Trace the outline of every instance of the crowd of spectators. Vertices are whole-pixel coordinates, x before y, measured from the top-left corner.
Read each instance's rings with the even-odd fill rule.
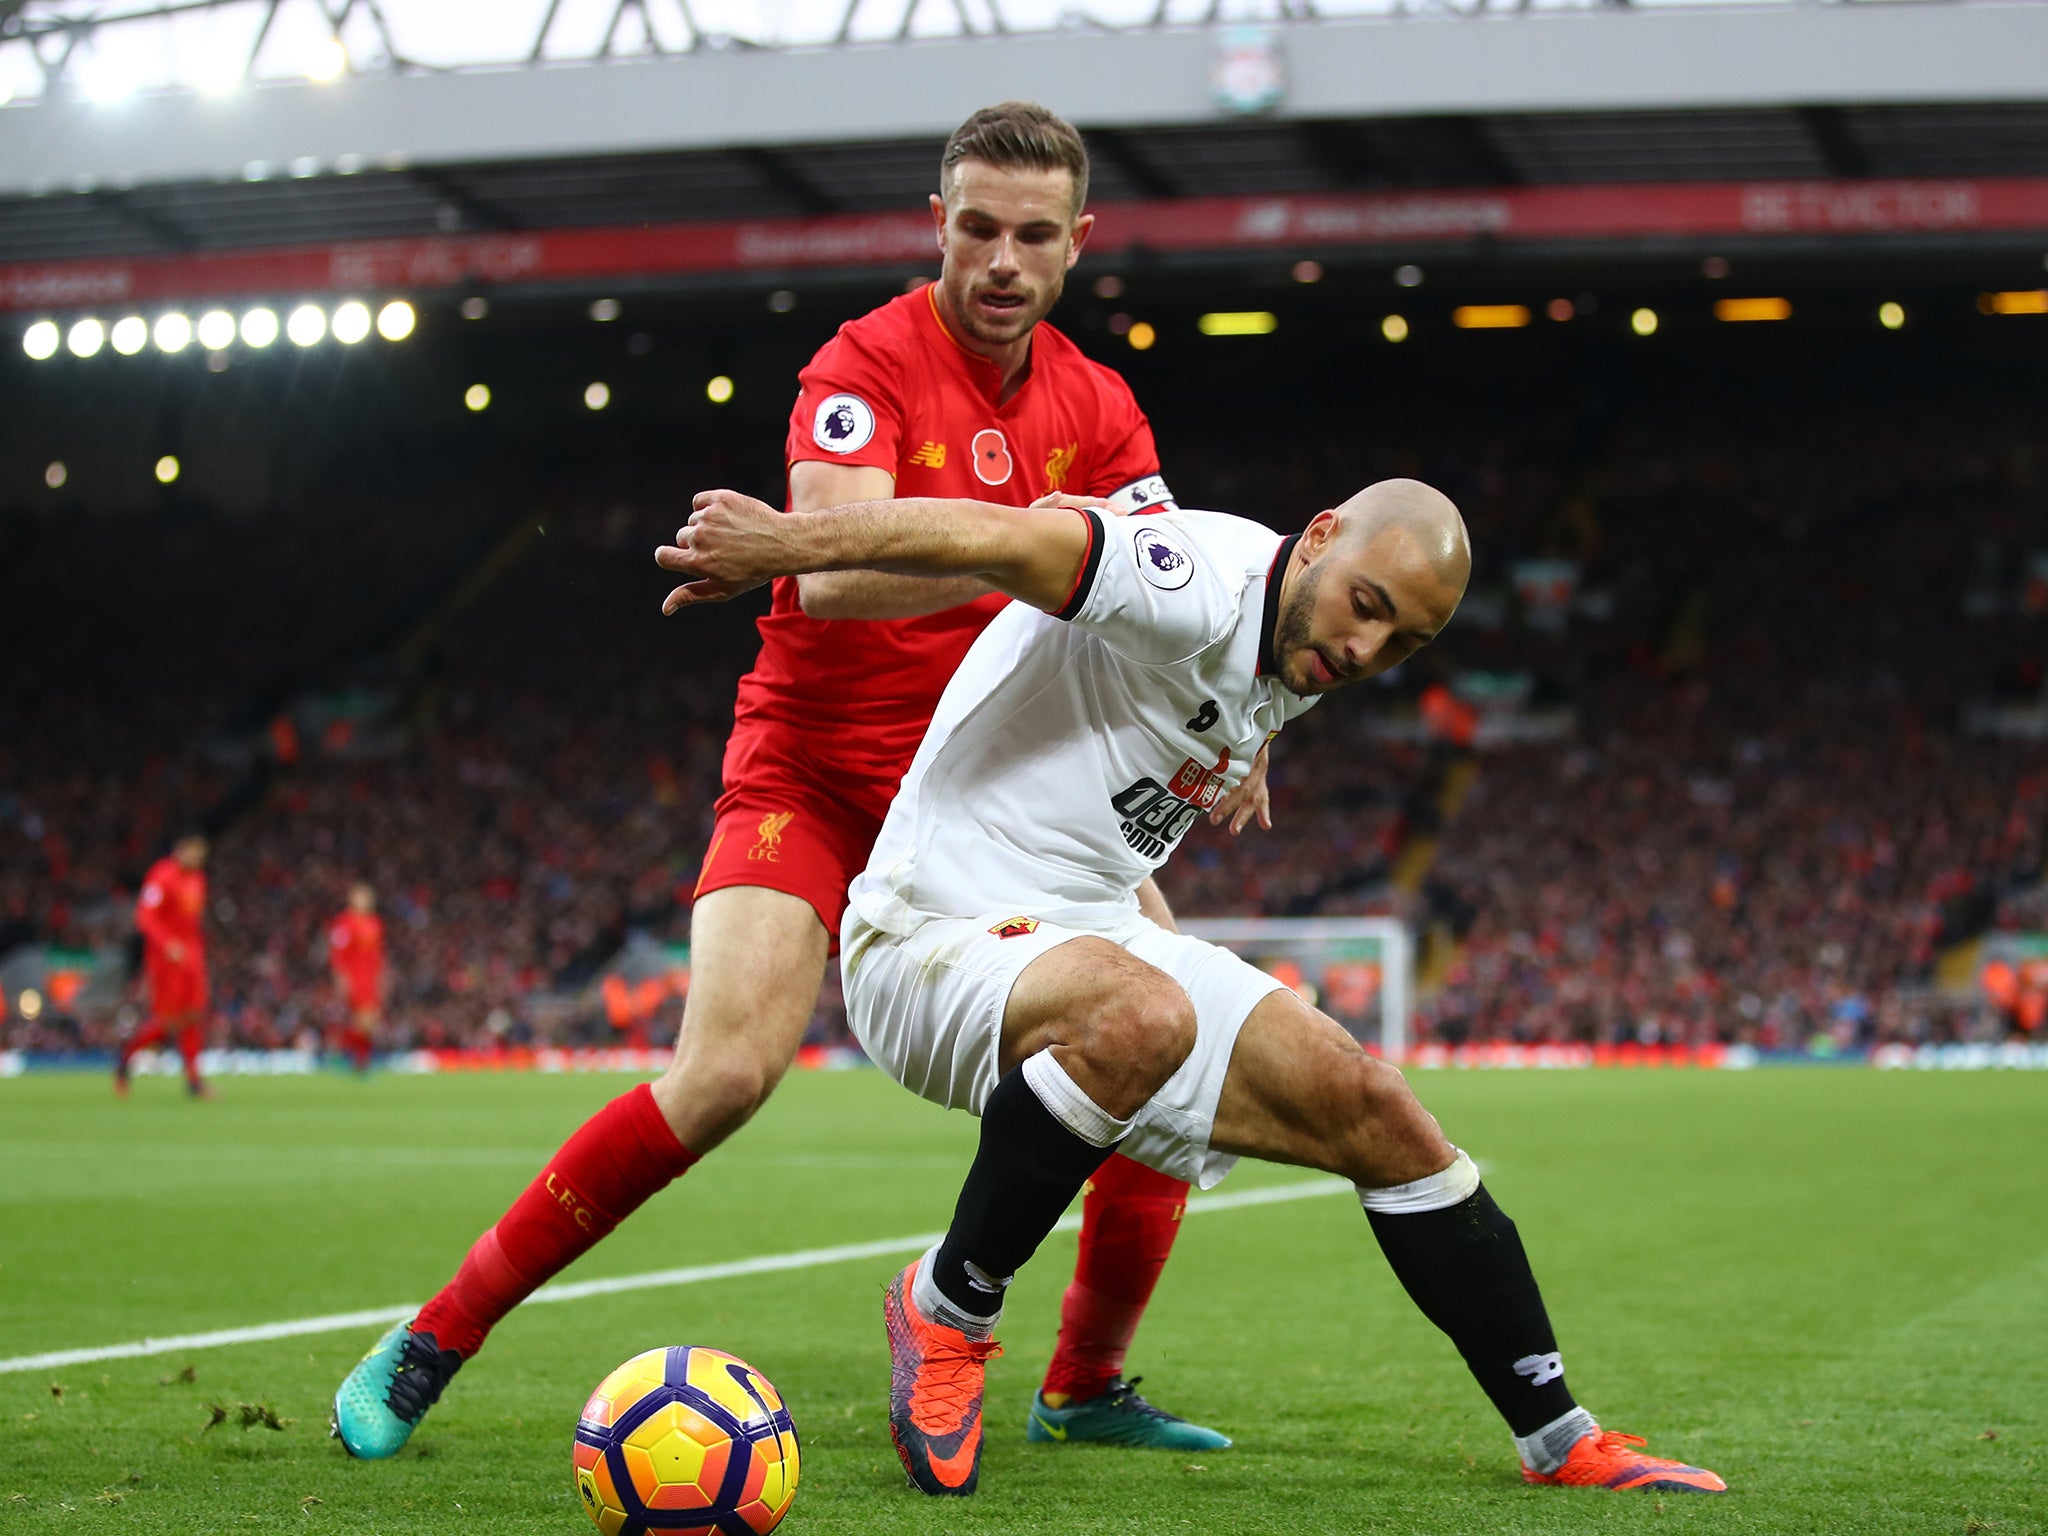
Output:
[[[1162,451],[1182,498],[1294,526],[1365,479],[1405,471],[1445,483],[1466,509],[1480,553],[1471,611],[1423,661],[1307,715],[1275,745],[1272,831],[1196,828],[1161,883],[1183,914],[1399,913],[1436,938],[1419,1026],[1440,1040],[1734,1040],[1827,1048],[1968,1033],[1978,1017],[1929,986],[1942,948],[1990,923],[2039,921],[2048,748],[1964,735],[1963,706],[1989,694],[2040,694],[2043,621],[2016,600],[2048,473],[2024,420],[1813,415],[1793,424],[1736,408],[1622,419],[1594,439],[1536,417],[1484,434],[1428,424],[1366,440],[1253,423],[1259,461],[1232,460],[1208,434],[1177,441],[1162,410]],[[753,656],[752,607],[663,621],[650,549],[670,530],[678,468],[523,478],[286,510],[262,525],[193,515],[121,532],[143,584],[99,585],[106,527],[0,526],[0,609],[47,660],[0,697],[0,944],[120,945],[140,871],[177,829],[213,820],[211,963],[220,1037],[250,1046],[305,1042],[339,1019],[322,936],[355,879],[378,890],[391,953],[390,1043],[439,1045],[610,1037],[594,979],[631,932],[686,942],[689,892],[708,836],[734,682]],[[1459,754],[1400,729],[1426,682],[1508,672],[1570,725],[1561,740]],[[1566,556],[1579,570],[1578,603],[1561,625],[1531,628],[1510,597],[1513,559]],[[133,1006],[0,1021],[0,1044],[104,1046]],[[286,722],[356,698],[362,731],[278,730]],[[720,477],[773,497],[775,466],[743,463]],[[307,559],[308,531],[340,518],[352,537]]]
[[[1599,512],[1586,578],[1617,601],[1613,620],[1517,641],[1576,708],[1578,728],[1568,745],[1486,754],[1469,797],[1447,826],[1432,887],[1465,930],[1442,989],[1426,1003],[1425,1024],[1447,1039],[1740,1040],[1766,1048],[1841,1050],[1883,1042],[1964,1038],[1999,1025],[1991,1011],[1933,987],[1941,951],[1996,921],[2017,924],[2033,909],[2048,845],[2048,744],[1965,734],[1968,707],[1999,695],[2041,701],[2045,614],[2028,610],[2028,561],[2039,543],[2048,464],[2025,424],[1959,411],[1890,422],[1867,412],[1775,430],[1734,409],[1707,422],[1624,439],[1581,492]]]

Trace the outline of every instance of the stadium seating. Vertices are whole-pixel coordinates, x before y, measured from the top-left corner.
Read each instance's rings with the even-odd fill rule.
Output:
[[[1290,431],[1281,413],[1246,428],[1262,451],[1233,457],[1205,431],[1175,432],[1172,404],[1158,405],[1163,458],[1182,497],[1297,525],[1337,488],[1404,471],[1438,479],[1465,505],[1480,553],[1472,603],[1441,645],[1392,681],[1317,710],[1276,745],[1273,832],[1196,829],[1163,883],[1184,914],[1401,912],[1432,938],[1418,1028],[1438,1040],[1724,1040],[1798,1048],[1964,1037],[2003,1026],[1990,1010],[1946,1001],[1928,985],[1939,953],[1996,922],[2040,921],[2048,750],[1964,734],[1966,704],[2040,692],[2045,618],[2022,600],[2028,512],[2041,495],[2037,423],[1979,408],[1886,414],[1867,404],[1785,423],[1763,406],[1627,411],[1591,432],[1540,417],[1479,428],[1429,420],[1360,441]],[[0,522],[0,611],[62,663],[10,679],[0,719],[0,943],[122,944],[139,871],[169,832],[202,817],[218,824],[210,943],[221,1038],[258,1046],[304,1040],[337,1017],[321,936],[353,878],[378,888],[390,933],[394,1042],[444,1044],[611,1037],[596,978],[630,931],[679,942],[708,828],[734,681],[752,657],[750,610],[660,620],[661,578],[648,560],[695,468],[684,443],[624,470],[408,490],[338,490],[258,520],[190,513],[116,528],[15,515]],[[1562,736],[1468,752],[1416,724],[1415,699],[1434,680],[1479,696],[1505,678]],[[0,1021],[0,1043],[26,1049],[104,1045],[121,1024],[113,1009]],[[1517,562],[1541,555],[1573,562],[1573,598],[1548,624],[1514,596]],[[731,481],[775,494],[773,461],[731,466]],[[828,989],[816,1036],[841,1029]]]

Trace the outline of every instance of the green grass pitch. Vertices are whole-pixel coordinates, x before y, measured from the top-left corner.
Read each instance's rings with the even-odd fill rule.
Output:
[[[1353,1200],[1339,1195],[1190,1216],[1132,1360],[1156,1401],[1237,1435],[1237,1448],[1203,1458],[1025,1444],[1023,1410],[1049,1350],[1074,1238],[1057,1234],[1016,1285],[991,1381],[982,1493],[937,1504],[908,1492],[887,1441],[880,1287],[900,1260],[876,1259],[528,1308],[506,1321],[396,1462],[354,1465],[326,1435],[327,1401],[377,1328],[0,1376],[0,1532],[576,1532],[588,1530],[569,1477],[570,1432],[585,1394],[610,1367],[647,1346],[703,1342],[744,1355],[784,1389],[804,1439],[803,1482],[785,1531],[806,1532],[1923,1532],[2017,1536],[2048,1530],[2048,1075],[1817,1071],[1417,1074],[1417,1088],[1520,1224],[1548,1296],[1575,1391],[1607,1424],[1724,1473],[1735,1491],[1718,1499],[1523,1488],[1504,1432],[1446,1343],[1416,1315],[1385,1269]],[[0,1081],[0,1358],[404,1303],[425,1297],[564,1135],[626,1081],[617,1077],[226,1080],[215,1103],[189,1103],[163,1079],[116,1103],[103,1080],[72,1077]],[[593,1278],[919,1233],[942,1226],[972,1145],[973,1122],[920,1104],[873,1072],[794,1075],[762,1117],[567,1276]],[[268,1403],[287,1428],[205,1428],[209,1403]],[[1301,1179],[1297,1171],[1247,1165],[1223,1189]]]

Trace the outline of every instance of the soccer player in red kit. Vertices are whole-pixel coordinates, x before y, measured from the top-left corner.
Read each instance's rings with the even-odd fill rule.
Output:
[[[127,1095],[132,1058],[137,1052],[174,1036],[183,1061],[188,1091],[194,1098],[208,1095],[200,1074],[199,1057],[204,1044],[204,1017],[209,995],[202,929],[207,890],[204,866],[209,847],[205,836],[189,833],[176,843],[171,854],[157,861],[147,873],[136,907],[136,924],[144,939],[144,972],[149,1001],[148,1019],[119,1047],[115,1068],[116,1092]]]
[[[366,1071],[382,1016],[385,972],[384,924],[375,909],[375,893],[367,883],[358,881],[350,887],[347,909],[330,924],[327,937],[330,967],[350,1014],[341,1036],[342,1046],[356,1072]]]
[[[939,583],[875,572],[841,572],[776,582],[755,669],[741,680],[713,833],[695,893],[691,982],[674,1062],[662,1078],[615,1099],[574,1134],[415,1319],[389,1332],[336,1393],[335,1432],[356,1456],[394,1455],[458,1366],[510,1309],[746,1122],[786,1072],[812,1014],[852,877],[862,869],[889,805],[958,661],[1005,600],[975,580]],[[1169,501],[1149,426],[1123,381],[1043,323],[1088,235],[1086,150],[1071,125],[1031,103],[1009,103],[976,113],[947,142],[933,204],[942,276],[844,326],[803,371],[787,444],[790,508],[803,512],[895,494],[970,497],[1022,507],[1047,497],[1114,497],[1126,511]],[[1116,1158],[1085,1201],[1080,1265],[1064,1309],[1060,1348],[1028,1426],[1032,1438],[1216,1449],[1228,1439],[1151,1407],[1122,1378],[1123,1354],[1176,1233],[1187,1186]],[[1224,811],[1236,826],[1263,804],[1262,777]],[[1168,926],[1172,917],[1150,882],[1140,894],[1148,915]]]

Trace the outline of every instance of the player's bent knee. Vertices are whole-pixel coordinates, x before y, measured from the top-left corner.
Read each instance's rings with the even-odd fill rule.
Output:
[[[1367,1187],[1392,1187],[1434,1174],[1450,1164],[1457,1154],[1433,1116],[1425,1110],[1397,1068],[1362,1053],[1344,1064],[1327,1089],[1341,1122],[1338,1135],[1342,1166],[1332,1169]]]
[[[684,1144],[701,1151],[697,1143],[713,1143],[745,1123],[773,1092],[782,1074],[779,1066],[763,1061],[758,1053],[739,1043],[739,1048],[693,1051],[684,1046],[655,1088],[656,1100]]]
[[[1140,983],[1123,988],[1100,1004],[1087,1026],[1085,1050],[1089,1056],[1107,1063],[1120,1063],[1163,1086],[1192,1051],[1196,1038],[1197,1020],[1192,1002],[1180,987],[1165,980],[1163,984]]]

